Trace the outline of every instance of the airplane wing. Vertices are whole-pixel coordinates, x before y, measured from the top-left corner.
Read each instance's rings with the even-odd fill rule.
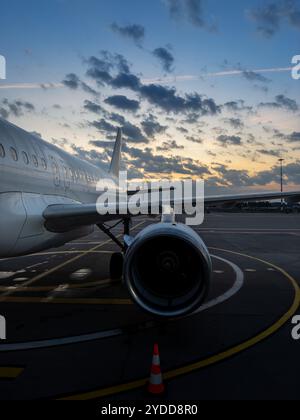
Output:
[[[50,205],[44,212],[43,216],[45,220],[45,225],[46,229],[52,232],[66,232],[82,226],[101,224],[114,220],[122,220],[128,212],[128,208],[127,204],[117,203],[111,204],[111,209],[106,206],[101,209],[97,203],[87,204]],[[220,204],[233,204],[242,202],[283,199],[290,199],[296,202],[300,200],[300,191],[281,193],[273,192],[261,193],[232,195],[224,196],[220,195],[214,196],[206,196],[204,199],[205,206]],[[165,204],[161,201],[153,204],[158,208],[161,214]],[[150,217],[151,215],[151,209],[149,204],[142,214],[145,214],[145,210]],[[195,198],[187,199],[191,204],[195,204]],[[109,210],[116,209],[117,205],[117,214]],[[172,206],[179,205],[173,201]]]

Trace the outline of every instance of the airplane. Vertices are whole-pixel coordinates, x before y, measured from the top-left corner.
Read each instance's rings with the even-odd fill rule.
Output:
[[[122,132],[119,128],[109,171],[102,165],[97,166],[78,158],[5,120],[0,118],[0,258],[8,258],[32,254],[55,247],[61,246],[69,242],[92,233],[96,226],[108,235],[120,248],[121,252],[113,254],[110,263],[111,278],[122,278],[134,302],[150,314],[160,317],[172,318],[179,317],[192,313],[202,305],[206,298],[212,278],[212,266],[210,254],[205,244],[198,234],[190,227],[176,222],[174,218],[163,213],[160,222],[147,227],[134,237],[130,234],[131,218],[120,214],[100,215],[96,203],[100,193],[96,188],[99,180],[108,178],[117,183],[120,170],[122,143]],[[247,201],[282,199],[300,201],[300,191],[281,193],[274,192],[223,196],[205,196],[205,205],[223,204]],[[115,221],[124,224],[124,241],[120,241],[112,232],[107,222]],[[127,191],[128,196],[137,191]]]

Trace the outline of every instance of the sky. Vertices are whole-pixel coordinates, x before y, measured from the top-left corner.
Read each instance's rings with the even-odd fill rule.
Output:
[[[300,0],[167,0],[26,0],[2,0],[0,20],[0,55],[5,56],[7,79],[0,81],[0,116],[34,133],[74,154],[98,164],[101,160],[109,165],[117,127],[123,127],[125,141],[123,154],[124,164],[131,178],[205,178],[207,189],[213,192],[260,190],[276,190],[280,181],[278,158],[284,158],[285,189],[293,189],[300,185],[300,80],[294,80],[291,73],[292,57],[300,54]]]

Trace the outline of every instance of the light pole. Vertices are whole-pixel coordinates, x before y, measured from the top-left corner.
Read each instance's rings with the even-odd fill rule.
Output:
[[[280,164],[280,168],[281,184],[281,195],[283,192],[283,162],[286,160],[282,158],[279,159]],[[283,197],[281,197],[281,211],[283,211]]]

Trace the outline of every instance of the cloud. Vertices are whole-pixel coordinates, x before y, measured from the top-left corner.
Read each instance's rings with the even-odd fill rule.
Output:
[[[102,119],[89,123],[90,126],[94,127],[101,132],[116,133],[117,131],[117,127],[116,127],[102,118]]]
[[[216,26],[209,24],[206,20],[203,8],[203,0],[165,0],[164,2],[167,6],[169,10],[170,16],[174,19],[179,20],[183,18],[188,22],[196,27],[200,28],[204,28],[211,31],[216,29]]]
[[[165,0],[165,3],[169,9],[170,14],[172,18],[178,19],[180,17],[182,10],[182,1],[180,0]]]
[[[184,134],[188,134],[189,132],[187,129],[181,126],[177,127],[176,126],[176,130],[181,133]]]
[[[227,147],[229,145],[235,145],[239,146],[243,144],[242,143],[241,137],[237,136],[221,135],[219,136],[218,136],[217,140],[223,147]]]
[[[215,101],[209,98],[205,98],[197,93],[187,94],[184,96],[179,96],[175,88],[170,88],[152,84],[150,85],[142,85],[140,88],[140,94],[152,104],[157,106],[168,112],[172,112],[176,114],[181,113],[187,113],[192,111],[197,112],[201,115],[217,115],[220,111],[220,107],[216,105]]]
[[[293,132],[293,133],[287,136],[287,140],[290,142],[300,142],[300,132]]]
[[[224,104],[224,107],[228,110],[233,112],[248,111],[252,111],[252,107],[246,106],[244,100],[239,100],[237,101],[231,101]]]
[[[140,128],[133,124],[128,121],[124,120],[122,126],[123,134],[127,137],[127,141],[133,143],[148,143],[149,141],[143,134]],[[102,118],[102,119],[89,123],[89,125],[95,128],[103,134],[107,135],[107,133],[112,134],[116,134],[118,127],[108,122]]]
[[[163,144],[162,145],[157,147],[157,151],[164,152],[172,152],[175,150],[183,150],[184,148],[184,146],[180,145],[174,140],[173,141],[163,142]]]
[[[170,174],[174,173],[189,176],[197,176],[199,177],[205,174],[210,174],[208,168],[199,161],[179,156],[174,156],[168,157],[161,155],[155,155],[149,147],[142,150],[135,148],[128,148],[124,150],[129,156],[131,165],[136,168],[141,168],[145,175],[158,174]]]
[[[88,85],[84,82],[82,82],[78,76],[74,73],[69,73],[71,74],[67,74],[65,78],[62,82],[62,84],[72,90],[77,90],[80,88],[87,93],[95,95],[98,95],[98,92],[93,89]]]
[[[0,115],[5,119],[9,118],[11,115],[15,117],[20,117],[24,115],[24,113],[29,112],[33,112],[35,111],[35,107],[32,103],[25,101],[18,100],[10,101],[6,98],[5,97],[2,101],[2,105],[3,105],[0,109]]]
[[[236,129],[240,129],[244,128],[244,124],[242,120],[239,118],[229,118],[224,120],[225,122],[225,123],[229,124],[232,128]]]
[[[103,112],[104,111],[102,107],[98,104],[88,100],[87,99],[84,103],[84,109],[90,112],[98,114]]]
[[[164,126],[160,124],[154,116],[155,115],[150,114],[141,124],[143,128],[143,129],[147,136],[153,138],[155,135],[165,133],[165,131],[169,128],[166,126]]]
[[[124,73],[119,73],[116,77],[112,79],[110,85],[114,88],[121,88],[130,89],[134,91],[138,91],[139,89],[141,84],[140,79],[136,76],[132,74]]]
[[[74,73],[70,73],[69,75],[68,73],[62,83],[67,87],[73,90],[77,90],[78,89],[80,85],[80,81],[79,77],[75,74]]]
[[[94,141],[90,141],[89,144],[95,147],[102,148],[106,150],[109,149],[109,150],[114,148],[115,142],[98,140],[92,140]]]
[[[107,53],[99,59],[95,57],[90,57],[87,61],[89,67],[87,73],[98,85],[107,85],[116,88],[123,88],[130,89],[139,95],[142,99],[147,100],[150,104],[155,105],[167,112],[180,113],[187,113],[196,112],[199,116],[208,115],[215,115],[221,112],[221,107],[218,106],[212,98],[207,98],[196,93],[188,94],[182,96],[178,95],[176,89],[167,87],[157,84],[143,84],[140,78],[130,72],[129,65],[121,71],[114,75],[111,70],[120,70],[120,56],[112,56]]]
[[[111,29],[116,33],[126,38],[132,39],[135,43],[139,44],[144,40],[145,36],[145,29],[143,26],[136,24],[129,25],[125,26],[121,26],[116,23],[111,24]]]
[[[282,150],[273,150],[259,149],[261,150],[257,150],[257,152],[263,155],[271,156],[272,157],[278,157],[278,159],[281,155],[282,157]]]
[[[274,102],[265,103],[261,103],[260,102],[259,107],[266,107],[278,109],[282,109],[293,112],[297,112],[299,110],[299,106],[296,101],[292,99],[285,96],[286,95],[280,94],[282,95],[277,95]]]
[[[91,78],[96,81],[99,86],[102,86],[111,82],[113,78],[110,73],[112,70],[116,70],[122,73],[130,73],[130,66],[124,56],[120,54],[112,54],[106,50],[100,51],[100,57],[91,56],[89,59],[85,60],[85,62],[88,66],[87,76]]]
[[[245,79],[251,82],[258,82],[265,83],[269,83],[271,82],[270,79],[267,78],[261,74],[253,71],[243,71],[242,74]]]
[[[153,51],[153,55],[161,62],[164,72],[165,71],[168,73],[172,72],[173,68],[172,69],[175,60],[173,56],[169,50],[165,48],[161,47],[162,48],[157,48]]]
[[[185,139],[193,143],[202,144],[203,142],[204,141],[200,138],[198,138],[194,136],[188,136],[184,137],[187,138]]]
[[[104,102],[109,105],[125,111],[128,111],[135,112],[140,108],[140,104],[138,101],[129,99],[126,96],[122,95],[116,95],[114,96],[108,97]]]
[[[256,23],[257,27],[257,31],[267,38],[270,38],[280,31],[282,25],[286,22],[297,29],[300,29],[300,10],[298,4],[296,0],[277,0],[279,1],[274,1],[265,6],[255,9],[251,10],[249,13],[250,18]]]

